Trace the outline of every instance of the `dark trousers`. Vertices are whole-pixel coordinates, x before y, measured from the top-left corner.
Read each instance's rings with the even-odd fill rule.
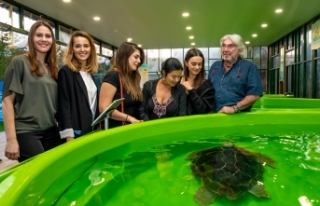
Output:
[[[19,144],[20,152],[20,156],[18,159],[19,162],[21,162],[46,151],[55,147],[61,144],[61,141],[58,129],[57,127],[52,127],[52,128],[39,132],[32,132],[17,134],[17,140]]]

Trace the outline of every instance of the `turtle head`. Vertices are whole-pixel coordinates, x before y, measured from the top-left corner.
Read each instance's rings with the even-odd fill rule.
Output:
[[[224,142],[223,145],[225,147],[234,147],[234,144],[231,142]]]

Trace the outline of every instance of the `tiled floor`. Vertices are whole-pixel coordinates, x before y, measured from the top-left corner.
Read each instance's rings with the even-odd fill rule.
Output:
[[[18,164],[18,161],[14,161],[10,160],[4,156],[4,152],[6,144],[6,139],[5,132],[0,132],[0,158],[2,161],[0,164],[0,172],[4,171],[4,170],[17,164]]]

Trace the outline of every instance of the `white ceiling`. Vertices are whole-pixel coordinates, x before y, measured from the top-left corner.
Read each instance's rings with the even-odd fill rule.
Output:
[[[209,47],[218,46],[220,38],[224,35],[230,33],[237,33],[241,35],[245,41],[250,41],[252,46],[266,46],[271,44],[288,33],[294,30],[314,17],[320,14],[320,0],[73,0],[69,3],[65,3],[61,0],[15,0],[15,1],[53,18],[72,26],[77,29],[84,30],[96,37],[117,47],[130,36],[136,44],[141,44],[144,49],[191,47],[191,42],[195,42],[195,47]],[[274,13],[276,8],[282,8],[283,12],[279,14]],[[186,18],[181,17],[183,12],[189,12],[190,16]],[[102,19],[98,22],[95,22],[92,17],[96,15]],[[267,23],[269,27],[265,28],[260,27],[262,23]],[[193,26],[191,31],[186,31],[186,26]],[[252,33],[256,33],[259,37],[253,38]],[[193,40],[188,39],[190,35],[194,36]]]

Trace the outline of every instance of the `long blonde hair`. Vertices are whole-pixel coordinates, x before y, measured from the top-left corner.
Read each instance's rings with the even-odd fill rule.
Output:
[[[58,76],[58,71],[57,56],[56,45],[54,35],[51,26],[46,22],[42,20],[39,20],[33,24],[30,29],[28,36],[28,44],[29,50],[27,54],[28,58],[31,68],[31,72],[35,73],[38,76],[43,76],[43,73],[40,71],[37,58],[36,49],[33,40],[36,31],[40,26],[44,26],[48,28],[51,34],[52,39],[52,43],[51,47],[47,53],[46,54],[44,62],[48,65],[48,67],[51,71],[51,77],[56,80]]]
[[[131,96],[134,100],[137,100],[142,101],[143,97],[140,87],[140,82],[141,78],[140,74],[138,70],[134,71],[131,70],[129,66],[129,62],[128,60],[130,56],[135,50],[139,50],[140,52],[140,63],[139,67],[144,62],[145,58],[144,51],[139,47],[136,44],[128,42],[123,42],[117,50],[115,57],[114,65],[111,70],[113,70],[117,71],[122,79],[122,84],[125,89]]]
[[[78,37],[82,37],[86,38],[89,42],[90,46],[90,54],[87,60],[86,68],[88,73],[91,74],[96,73],[98,68],[98,63],[96,50],[93,39],[92,38],[87,32],[83,31],[76,31],[72,33],[64,59],[64,63],[70,67],[72,71],[79,72],[81,69],[81,65],[80,63],[75,56],[73,50],[74,42],[74,38]]]

